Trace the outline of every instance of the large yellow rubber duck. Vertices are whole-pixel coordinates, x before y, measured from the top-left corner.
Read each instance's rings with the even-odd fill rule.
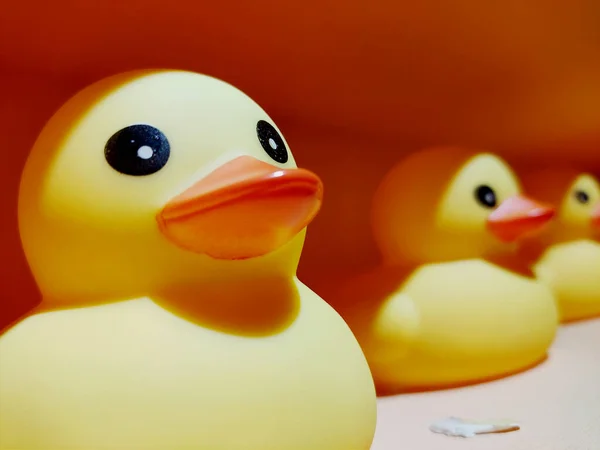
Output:
[[[383,264],[370,273],[358,277],[328,297],[349,323],[365,352],[380,393],[451,387],[494,378],[519,371],[543,359],[557,329],[557,312],[550,290],[527,275],[515,255],[517,239],[537,230],[552,218],[553,210],[522,195],[518,182],[511,170],[500,158],[492,154],[471,152],[455,148],[434,148],[413,154],[394,167],[384,179],[374,197],[372,220],[374,236],[383,256]]]
[[[561,320],[565,322],[587,318],[600,315],[600,184],[593,175],[566,168],[560,169],[542,169],[528,173],[523,178],[525,187],[539,198],[557,206],[557,219],[542,233],[527,241],[522,252],[534,263],[534,270],[538,278],[548,284],[554,292],[558,304]]]
[[[62,449],[367,450],[373,438],[376,418],[375,390],[369,368],[358,343],[339,314],[295,277],[306,227],[318,211],[322,197],[322,182],[309,171],[298,169],[284,139],[263,110],[243,93],[223,82],[202,75],[176,71],[147,71],[119,75],[94,84],[72,98],[48,123],[34,147],[23,174],[19,202],[19,224],[25,253],[44,299],[41,308],[0,338],[0,448],[5,449]]]

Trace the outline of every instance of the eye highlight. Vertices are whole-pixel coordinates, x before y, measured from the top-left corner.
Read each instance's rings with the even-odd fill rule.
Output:
[[[492,208],[496,207],[497,203],[497,199],[495,191],[491,187],[487,185],[481,185],[476,188],[475,193],[475,197],[478,202],[483,206],[487,208]]]

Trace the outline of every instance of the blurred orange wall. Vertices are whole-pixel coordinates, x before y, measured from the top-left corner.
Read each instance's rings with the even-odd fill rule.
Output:
[[[420,2],[315,0],[281,2],[273,0],[204,2],[190,1],[129,0],[32,2],[7,0],[0,11],[0,129],[3,146],[0,183],[3,214],[0,237],[2,246],[0,324],[5,325],[36,302],[36,293],[21,253],[16,226],[16,197],[19,174],[27,153],[45,119],[64,99],[89,82],[119,71],[143,67],[171,67],[199,71],[223,78],[244,90],[264,106],[282,128],[300,164],[319,172],[327,185],[324,210],[311,227],[299,275],[314,287],[325,278],[366,268],[377,259],[367,228],[368,201],[382,173],[404,154],[429,144],[457,144],[496,150],[511,160],[550,163],[568,162],[600,173],[600,3],[593,0],[511,0],[495,2],[424,0]]]

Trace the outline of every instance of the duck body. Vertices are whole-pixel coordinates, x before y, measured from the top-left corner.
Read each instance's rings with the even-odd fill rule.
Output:
[[[537,277],[552,289],[557,300],[561,321],[568,322],[600,315],[600,242],[589,239],[579,239],[573,241],[558,243],[551,246],[545,250],[535,264],[534,269]]]
[[[352,285],[344,295],[362,297],[350,316],[361,322],[360,317],[371,317],[368,326],[364,323],[350,323],[368,353],[377,386],[383,391],[405,391],[449,387],[476,382],[519,371],[542,360],[555,335],[557,316],[550,290],[536,281],[481,259],[469,259],[457,261],[423,265],[411,271],[393,267],[381,267]],[[371,289],[376,281],[383,287],[380,291]]]
[[[78,448],[90,450],[112,448],[164,449],[195,448],[222,450],[245,449],[280,449],[365,450],[369,448],[374,424],[365,419],[363,411],[375,409],[371,391],[359,388],[354,395],[346,395],[361,385],[371,383],[368,369],[358,346],[338,346],[340,340],[354,339],[347,327],[330,307],[301,283],[296,280],[300,300],[298,315],[291,325],[274,336],[236,336],[201,327],[167,311],[150,299],[146,298],[82,308],[39,313],[28,318],[9,331],[0,341],[0,430],[0,449],[21,449]],[[324,321],[328,327],[315,332]]]

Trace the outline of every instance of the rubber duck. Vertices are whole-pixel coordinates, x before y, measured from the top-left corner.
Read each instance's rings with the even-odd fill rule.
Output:
[[[543,227],[554,215],[553,209],[523,195],[516,176],[505,162],[494,154],[451,147],[436,147],[411,154],[390,170],[375,193],[372,205],[372,232],[383,257],[381,264],[369,272],[355,277],[327,296],[353,329],[365,352],[380,394],[447,388],[489,380],[521,371],[543,360],[557,330],[557,312],[551,291],[521,269],[516,253],[519,240]]]
[[[544,168],[529,171],[523,175],[523,184],[533,195],[557,206],[557,219],[541,233],[527,240],[521,251],[531,260],[537,277],[551,287],[558,303],[561,321],[566,322],[600,316],[600,184],[592,174],[584,173],[568,168]]]
[[[268,115],[249,97],[225,82],[192,72],[160,70],[124,73],[95,83],[74,96],[51,118],[35,144],[22,175],[19,199],[19,225],[24,251],[43,298],[41,307],[0,338],[0,448],[5,449],[154,449],[199,448],[215,450],[368,450],[373,439],[376,417],[375,387],[361,348],[343,319],[325,302],[295,277],[307,226],[321,206],[323,189],[320,179],[310,171],[298,168],[285,140]]]

